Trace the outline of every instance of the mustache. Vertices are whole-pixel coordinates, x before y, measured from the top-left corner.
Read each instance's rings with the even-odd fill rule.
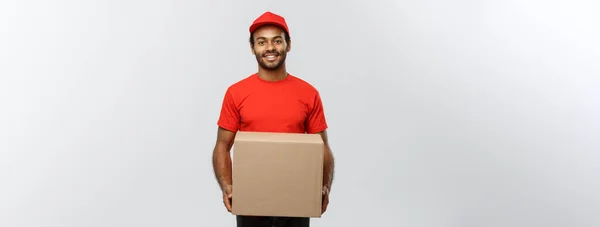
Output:
[[[280,54],[280,53],[276,51],[267,51],[263,53],[262,56],[264,57],[269,54],[274,54],[272,55],[279,56]]]

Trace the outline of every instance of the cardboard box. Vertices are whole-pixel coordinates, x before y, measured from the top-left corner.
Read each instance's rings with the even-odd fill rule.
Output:
[[[232,165],[232,213],[238,215],[263,216],[303,217],[321,217],[324,143],[320,135],[316,134],[247,132],[238,132],[234,141]]]

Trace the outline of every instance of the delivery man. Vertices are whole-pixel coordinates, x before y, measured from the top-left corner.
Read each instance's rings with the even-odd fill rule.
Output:
[[[231,213],[232,203],[232,165],[230,154],[230,150],[237,131],[272,132],[303,133],[320,134],[325,144],[322,212],[326,211],[328,205],[329,193],[333,181],[334,161],[332,153],[329,147],[326,129],[328,128],[324,113],[323,105],[318,91],[308,83],[288,73],[285,64],[286,56],[291,47],[290,33],[285,20],[282,16],[270,12],[266,12],[254,20],[249,29],[251,53],[255,56],[258,66],[258,72],[244,78],[229,86],[225,92],[218,122],[218,130],[216,142],[213,153],[213,165],[215,174],[223,194],[223,201],[227,210]],[[260,227],[264,226],[299,227],[309,227],[310,218],[237,216],[237,227]]]

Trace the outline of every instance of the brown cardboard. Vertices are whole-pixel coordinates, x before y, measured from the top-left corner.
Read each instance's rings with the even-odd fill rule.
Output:
[[[317,134],[277,133],[255,132],[238,132],[234,140],[232,166],[232,213],[237,215],[298,217],[321,217],[321,212],[324,144],[322,138]]]

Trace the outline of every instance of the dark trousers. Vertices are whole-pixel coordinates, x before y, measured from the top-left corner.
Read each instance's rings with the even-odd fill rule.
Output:
[[[237,227],[310,227],[310,219],[303,217],[275,217],[253,216],[246,216],[238,215],[236,217]]]

